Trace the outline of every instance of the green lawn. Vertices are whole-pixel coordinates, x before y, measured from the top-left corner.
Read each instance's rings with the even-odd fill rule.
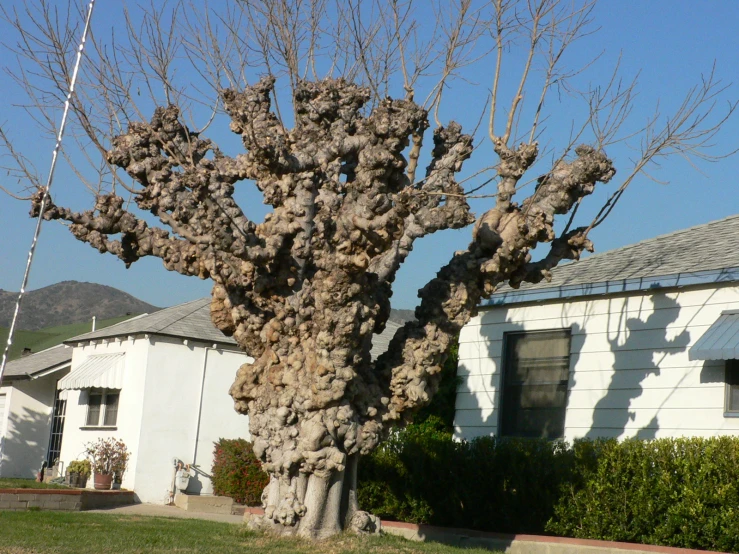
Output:
[[[278,539],[250,532],[241,526],[202,520],[110,515],[106,514],[51,512],[0,512],[0,552],[16,554],[145,554],[172,553],[187,554],[365,554],[491,554],[489,550],[456,548],[434,543],[418,543],[391,536],[373,537],[360,537],[344,535],[316,544],[295,539]]]
[[[22,479],[0,478],[0,489],[12,488],[35,489],[68,489],[68,487],[62,485],[42,483],[36,481],[32,479]]]

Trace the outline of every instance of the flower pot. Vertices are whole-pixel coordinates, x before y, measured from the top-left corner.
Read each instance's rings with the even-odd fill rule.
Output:
[[[104,474],[94,473],[94,488],[97,490],[110,490],[112,485],[113,477],[111,474]]]
[[[69,486],[75,488],[85,488],[86,486],[88,476],[82,473],[70,472],[69,475]]]

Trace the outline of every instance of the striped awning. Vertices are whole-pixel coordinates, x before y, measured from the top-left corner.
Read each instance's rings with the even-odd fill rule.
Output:
[[[739,310],[729,310],[724,312],[689,350],[689,360],[718,360],[739,359]]]
[[[123,382],[124,363],[125,353],[117,353],[113,354],[103,354],[91,355],[80,365],[59,381],[57,388],[63,390],[95,388],[121,389]]]

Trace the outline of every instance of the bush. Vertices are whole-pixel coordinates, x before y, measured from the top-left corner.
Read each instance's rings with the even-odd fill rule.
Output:
[[[68,473],[75,473],[87,477],[91,475],[91,464],[89,460],[85,459],[86,460],[75,460],[70,463],[68,469]]]
[[[563,490],[563,498],[546,530],[557,534],[586,538],[634,542],[687,548],[739,552],[739,438],[733,437],[663,439],[652,441],[629,440],[619,443],[613,440],[593,444],[575,443],[574,450],[579,453],[593,449],[595,454],[587,452],[586,457],[597,459],[597,463],[579,464],[579,481]]]
[[[562,486],[572,473],[572,454],[563,443],[532,440],[481,438],[470,443],[454,441],[439,419],[432,417],[422,424],[409,426],[394,435],[374,453],[362,461],[359,476],[358,494],[361,507],[385,518],[411,522],[506,532],[531,533],[542,532],[547,521],[552,515]]]
[[[701,438],[617,441],[612,439],[578,440],[571,446],[565,442],[487,437],[468,442],[455,442],[439,420],[432,419],[397,432],[373,454],[362,459],[358,494],[361,507],[387,519],[498,532],[544,534],[732,552],[739,552],[739,437]]]
[[[121,440],[113,438],[100,438],[94,442],[89,442],[85,444],[85,452],[91,464],[92,471],[97,474],[112,475],[120,482],[126,470],[130,454],[124,442]]]
[[[249,505],[255,505],[261,503],[261,495],[269,480],[268,476],[262,469],[259,461],[253,452],[251,443],[243,439],[220,439],[215,445],[214,464],[212,470],[212,481],[215,494],[230,497],[237,503]]]

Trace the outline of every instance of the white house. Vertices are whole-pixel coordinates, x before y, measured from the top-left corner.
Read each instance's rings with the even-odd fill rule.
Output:
[[[56,382],[71,370],[72,350],[62,344],[8,363],[0,391],[0,477],[17,477],[30,478],[34,477],[44,461],[56,459],[59,454],[62,435],[64,401],[59,399],[56,390]]]
[[[739,215],[666,235],[556,267],[551,282],[523,285],[517,291],[503,286],[463,329],[460,337],[458,373],[462,379],[456,399],[455,436],[467,439],[487,435],[562,438],[570,441],[580,437],[667,437],[739,434],[739,287]]]
[[[8,382],[0,390],[5,399],[4,417],[0,476],[32,477],[45,458],[52,462],[58,458],[66,468],[72,460],[84,458],[85,444],[101,438],[114,437],[124,441],[132,455],[121,486],[135,491],[138,501],[160,503],[168,501],[173,479],[174,459],[196,466],[187,492],[205,494],[212,493],[210,475],[213,459],[214,442],[221,438],[248,438],[248,417],[235,413],[228,391],[238,367],[251,359],[211,324],[208,299],[201,299],[130,320],[67,340],[68,348],[61,346],[14,361],[7,368]],[[53,358],[57,365],[47,366],[46,358]]]
[[[62,345],[8,363],[0,393],[0,477],[34,477],[44,460],[50,465],[59,460],[65,468],[72,461],[85,458],[85,445],[100,438],[114,437],[124,441],[132,455],[121,486],[134,491],[140,502],[163,503],[170,499],[176,460],[195,467],[187,492],[195,494],[212,494],[210,474],[213,461],[214,442],[221,438],[249,438],[248,417],[235,412],[228,391],[238,368],[252,359],[237,348],[236,343],[212,326],[209,309],[210,299],[206,298],[131,319],[109,327],[73,338]],[[388,342],[401,323],[391,319],[382,334],[375,337],[372,353],[375,357],[386,350]]]

